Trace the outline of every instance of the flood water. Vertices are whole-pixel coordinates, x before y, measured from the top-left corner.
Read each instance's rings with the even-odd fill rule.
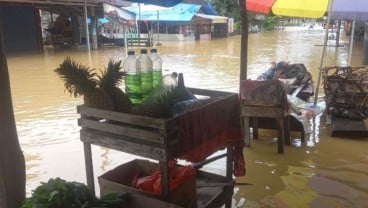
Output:
[[[323,114],[319,114],[309,122],[313,131],[306,135],[306,141],[300,145],[300,134],[292,133],[294,139],[293,145],[285,147],[285,154],[277,154],[276,131],[260,131],[260,139],[252,142],[252,148],[245,148],[247,175],[238,178],[233,199],[233,207],[368,207],[368,138],[346,138],[329,136],[329,127]],[[27,182],[27,195],[41,182],[56,177],[85,183],[85,174],[83,146],[79,138],[78,115],[75,107],[83,102],[80,98],[74,98],[64,91],[63,83],[53,71],[67,56],[84,65],[102,69],[106,66],[109,59],[120,60],[125,58],[125,49],[121,47],[106,47],[92,51],[89,56],[85,48],[61,49],[46,47],[44,54],[9,55],[8,59],[14,108],[19,138],[26,160]],[[184,73],[185,84],[190,87],[237,92],[239,87],[240,49],[240,35],[223,39],[217,39],[209,41],[183,42],[162,42],[158,49],[164,61],[164,74],[175,71]],[[323,41],[324,33],[322,29],[310,30],[302,28],[287,28],[284,30],[249,34],[248,65],[248,77],[253,79],[270,67],[270,62],[285,60],[294,63],[304,63],[316,82],[321,59]],[[110,169],[135,158],[136,156],[104,148],[92,146],[95,178]],[[347,65],[349,45],[342,47],[326,47],[325,66]],[[355,44],[352,56],[352,65],[356,66],[361,65],[363,50],[361,44]],[[221,160],[207,167],[208,171],[225,172],[225,162]],[[323,92],[322,87],[319,91],[319,105],[323,110]],[[346,38],[342,37],[341,43],[346,43]],[[252,185],[240,185],[247,182]],[[327,43],[334,44],[334,40]]]

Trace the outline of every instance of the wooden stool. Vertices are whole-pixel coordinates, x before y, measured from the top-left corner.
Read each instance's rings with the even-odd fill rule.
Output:
[[[284,153],[284,141],[286,144],[290,144],[290,137],[289,120],[287,116],[288,114],[283,107],[273,106],[262,106],[242,105],[242,113],[244,129],[243,128],[244,134],[244,140],[246,146],[250,147],[250,118],[272,118],[276,120],[277,127],[278,133],[278,153]]]

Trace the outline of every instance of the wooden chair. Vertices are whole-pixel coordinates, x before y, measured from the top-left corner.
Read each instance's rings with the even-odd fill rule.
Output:
[[[242,107],[241,114],[243,121],[244,137],[245,145],[249,147],[251,142],[250,133],[250,118],[271,118],[276,120],[276,128],[278,132],[278,153],[284,153],[284,143],[290,144],[290,128],[289,130],[290,122],[288,116],[288,108],[289,108],[285,91],[282,82],[275,80],[255,81],[257,80],[243,80],[241,83],[240,94],[240,98],[242,102]]]

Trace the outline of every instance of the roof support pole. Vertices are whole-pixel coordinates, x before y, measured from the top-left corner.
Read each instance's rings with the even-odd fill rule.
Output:
[[[319,89],[322,72],[323,69],[322,68],[324,63],[324,59],[325,57],[327,44],[329,27],[330,22],[331,18],[331,12],[329,11],[332,11],[333,0],[331,0],[329,1],[328,10],[328,15],[325,33],[323,48],[321,58],[320,64],[318,72],[318,76],[316,88],[315,93],[314,101],[314,105],[316,105],[317,102]]]
[[[336,47],[339,47],[340,43],[339,44],[340,40],[340,34],[341,24],[341,20],[338,20],[337,28],[336,35]]]
[[[86,27],[85,25],[86,29],[85,27],[86,31],[86,45],[89,52],[90,50],[90,46],[89,31],[88,22],[87,7],[87,0],[84,0],[84,11],[85,23]]]
[[[352,65],[351,64],[352,53],[354,42],[355,28],[356,22],[354,19],[352,25],[351,35],[349,43],[349,49],[348,62],[348,66]]]
[[[241,26],[241,45],[240,64],[240,81],[242,80],[246,80],[247,78],[247,60],[248,40],[248,22],[246,6],[246,0],[240,0],[239,3],[240,8]],[[240,90],[240,85],[239,88]]]
[[[25,159],[22,151],[20,145],[17,132],[15,119],[11,93],[9,74],[6,55],[5,56],[2,22],[4,21],[0,15],[0,122],[1,126],[0,143],[0,207],[6,207],[11,208],[16,207],[20,207],[26,196],[26,180]]]
[[[364,28],[365,32],[364,30],[364,38],[363,42],[364,40],[363,47],[363,60],[362,64],[365,65],[367,65],[368,63],[368,23],[366,22],[364,26],[365,30]]]
[[[85,22],[86,38],[86,43],[88,56],[89,64],[90,68],[92,66],[91,49],[90,44],[89,31],[88,22],[87,7],[87,3],[86,1],[88,0],[84,0],[84,12]],[[87,177],[88,179],[88,176]]]

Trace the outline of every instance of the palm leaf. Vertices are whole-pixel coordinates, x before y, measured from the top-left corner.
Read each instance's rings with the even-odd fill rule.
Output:
[[[99,86],[106,91],[111,91],[114,87],[118,87],[121,83],[122,79],[125,74],[125,72],[121,71],[121,60],[116,62],[111,59],[110,59],[108,63],[108,67],[103,71],[101,71],[101,76],[99,76]]]
[[[94,70],[79,64],[74,61],[68,56],[59,66],[59,67],[54,70],[60,77],[64,82],[65,90],[75,97],[93,93],[96,90],[98,82],[95,78],[96,74]]]

